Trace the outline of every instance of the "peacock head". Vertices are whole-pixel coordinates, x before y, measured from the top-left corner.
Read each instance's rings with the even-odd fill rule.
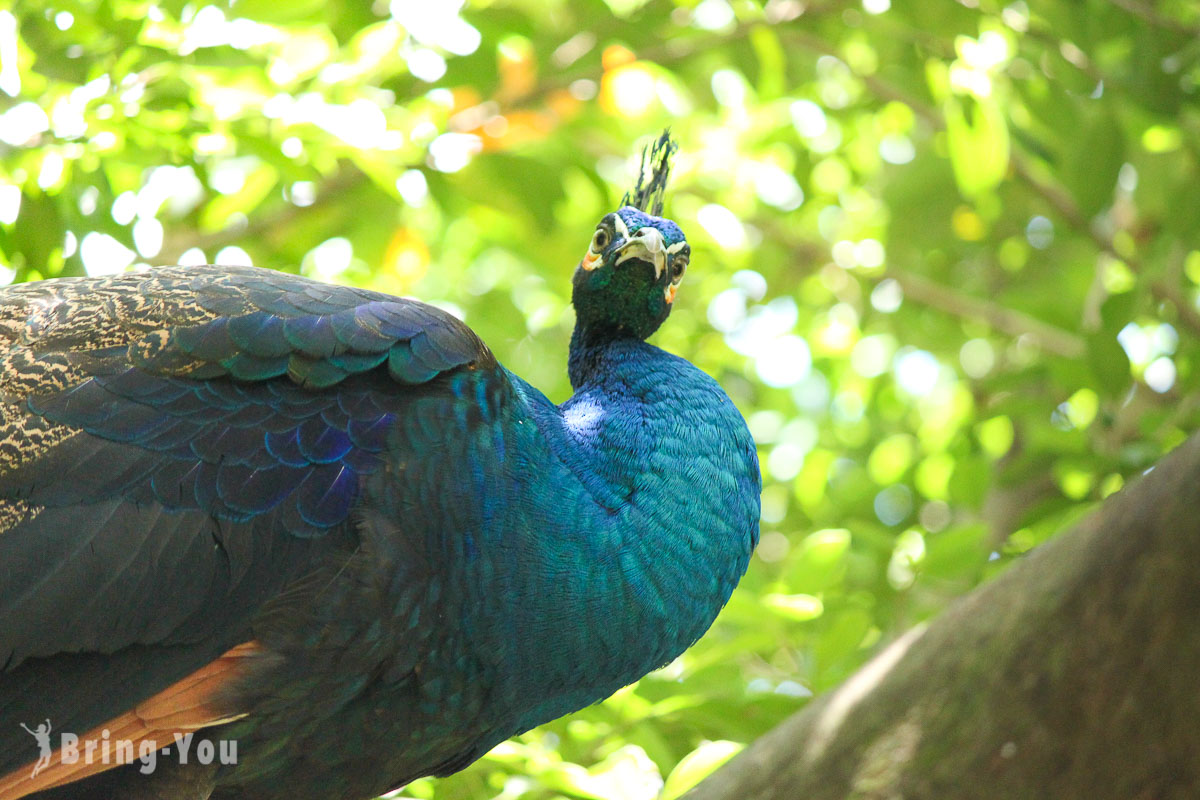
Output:
[[[654,332],[669,314],[690,257],[690,248],[681,230],[673,221],[648,214],[630,205],[608,214],[599,222],[587,251],[575,273],[573,283],[573,301],[579,321],[589,325],[611,328],[644,339]]]
[[[625,196],[623,207],[601,219],[573,278],[573,302],[579,324],[645,339],[654,332],[669,314],[690,258],[690,247],[677,223],[660,216],[671,156],[677,148],[666,131],[662,136],[643,153],[642,168],[635,188]]]

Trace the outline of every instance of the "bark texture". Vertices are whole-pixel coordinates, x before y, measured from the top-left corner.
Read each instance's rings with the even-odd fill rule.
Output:
[[[1042,546],[998,578],[974,591],[928,626],[908,632],[835,691],[828,693],[763,737],[689,793],[686,800],[916,800],[1052,798],[1096,800],[1167,800],[1200,798],[1200,434],[1069,532]]]

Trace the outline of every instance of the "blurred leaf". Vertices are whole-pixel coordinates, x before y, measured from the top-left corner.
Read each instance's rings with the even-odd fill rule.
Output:
[[[328,5],[321,0],[296,0],[284,3],[267,0],[237,0],[236,11],[239,16],[267,23],[290,24],[305,22],[315,22],[320,18],[322,9]]]
[[[981,567],[981,556],[986,555],[986,530],[980,525],[964,525],[944,531],[926,539],[926,553],[921,566],[921,573],[928,578],[960,580],[968,577]]]
[[[807,621],[819,617],[823,611],[823,605],[820,599],[812,595],[806,594],[794,594],[790,595],[778,594],[768,594],[763,599],[765,605],[784,616],[797,621]]]
[[[706,741],[682,759],[668,776],[659,796],[660,800],[673,800],[683,794],[736,755],[744,748],[745,744],[723,740],[717,741]]]
[[[944,112],[950,159],[959,188],[966,197],[974,197],[995,187],[1008,171],[1009,143],[1008,129],[998,102],[992,98],[956,98],[945,100]]]
[[[800,544],[790,566],[788,584],[811,594],[827,588],[839,580],[844,569],[845,557],[850,545],[851,537],[850,531],[845,529],[827,529],[810,534]]]
[[[1117,396],[1128,388],[1131,379],[1129,358],[1115,336],[1107,332],[1089,335],[1087,342],[1087,361],[1095,379],[1097,388],[1109,396]]]
[[[217,230],[225,226],[233,214],[248,214],[254,211],[276,185],[277,175],[275,169],[263,163],[247,174],[241,188],[236,192],[217,196],[205,207],[200,219],[200,228],[206,230]]]
[[[1125,159],[1123,134],[1115,116],[1108,113],[1101,113],[1088,124],[1077,139],[1069,144],[1062,174],[1064,183],[1072,192],[1082,214],[1089,219],[1110,203],[1119,171]]]

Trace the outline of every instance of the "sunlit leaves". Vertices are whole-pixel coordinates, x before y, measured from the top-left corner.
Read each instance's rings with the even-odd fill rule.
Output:
[[[851,542],[851,532],[845,529],[829,529],[811,533],[800,544],[788,567],[788,585],[810,594],[824,590],[840,580],[845,566],[845,558]]]
[[[1006,121],[997,101],[989,96],[976,98],[948,98],[944,105],[949,153],[959,187],[963,194],[972,197],[995,188],[1008,171],[1009,137]],[[959,238],[976,241],[982,235],[972,235],[977,228],[978,222],[967,226],[961,223],[955,228],[969,232]]]
[[[812,2],[505,0],[475,5],[417,2],[74,3],[28,0],[0,13],[0,282],[113,270],[166,260],[250,262],[421,297],[462,314],[506,365],[560,401],[570,393],[563,366],[570,329],[569,279],[595,223],[626,191],[640,143],[669,123],[682,144],[666,206],[692,243],[692,265],[657,342],[714,374],[751,422],[764,471],[762,541],[748,576],[712,632],[682,658],[606,703],[520,737],[460,776],[413,785],[404,795],[425,798],[643,796],[679,793],[728,754],[861,665],[875,646],[940,609],[1145,469],[1200,422],[1195,399],[1200,350],[1200,180],[1194,107],[1200,73],[1181,7],[1156,7],[1157,21],[1105,0],[1048,3]]]
[[[807,621],[815,619],[823,614],[824,608],[819,597],[809,594],[782,594],[774,593],[763,596],[763,603],[765,607],[788,619],[796,621]]]
[[[744,743],[721,741],[705,741],[696,749],[683,758],[667,778],[659,800],[674,800],[730,759],[743,749]]]

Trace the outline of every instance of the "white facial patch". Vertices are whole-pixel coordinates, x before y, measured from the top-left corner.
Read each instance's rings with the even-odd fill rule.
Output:
[[[656,279],[660,278],[665,270],[668,250],[661,232],[652,226],[646,226],[639,229],[632,237],[628,237],[626,242],[620,249],[620,255],[616,261],[617,265],[634,257],[654,263]]]
[[[614,216],[614,225],[615,231],[618,237],[625,240],[629,239],[629,231],[619,214]]]

